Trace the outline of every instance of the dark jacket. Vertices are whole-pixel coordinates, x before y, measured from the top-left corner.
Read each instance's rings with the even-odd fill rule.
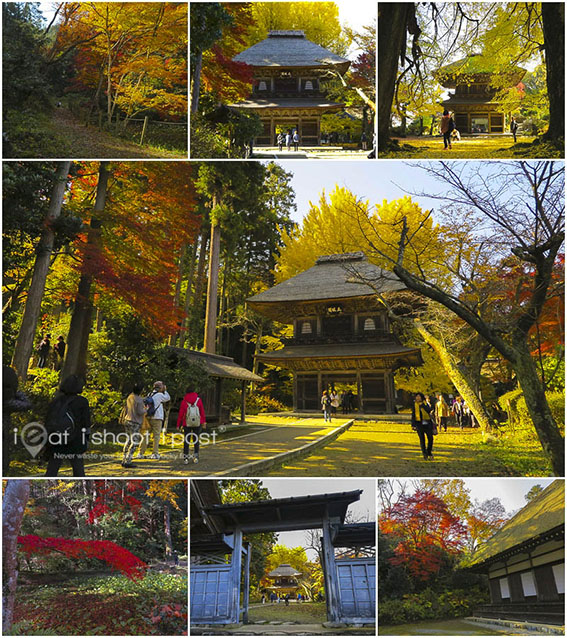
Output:
[[[422,415],[420,419],[417,418],[415,412],[415,402],[412,406],[411,421],[412,427],[417,427],[417,425],[422,425],[426,420],[423,415],[424,411],[428,416],[427,422],[431,420],[431,414],[432,408],[428,404],[424,403],[420,403],[421,413]]]
[[[69,401],[67,409],[73,417],[75,424],[75,429],[76,435],[65,445],[60,445],[48,443],[47,447],[49,452],[53,453],[68,454],[80,454],[86,451],[90,434],[91,420],[90,407],[87,399],[81,395],[71,395],[59,391],[48,407],[48,415],[51,410],[58,412],[62,402]]]

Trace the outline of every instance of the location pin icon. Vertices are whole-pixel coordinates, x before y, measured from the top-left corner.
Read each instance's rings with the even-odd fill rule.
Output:
[[[45,427],[40,422],[30,422],[23,427],[21,433],[21,440],[24,446],[33,458],[37,456],[47,441],[48,437]]]

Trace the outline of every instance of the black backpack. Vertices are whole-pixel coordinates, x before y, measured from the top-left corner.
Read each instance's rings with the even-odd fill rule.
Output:
[[[57,433],[60,437],[62,444],[69,443],[75,439],[78,433],[78,429],[76,426],[76,418],[72,413],[70,406],[75,396],[64,396],[53,401],[48,409],[45,421],[45,429],[49,435]]]

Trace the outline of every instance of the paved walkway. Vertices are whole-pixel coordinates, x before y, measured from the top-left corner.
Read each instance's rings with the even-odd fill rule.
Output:
[[[133,459],[136,468],[126,469],[121,466],[119,458],[86,464],[86,472],[88,476],[106,476],[110,477],[139,475],[159,477],[187,475],[194,476],[206,476],[236,472],[245,464],[271,457],[286,451],[294,450],[327,434],[346,423],[349,419],[335,419],[331,424],[327,424],[320,418],[295,419],[289,418],[271,418],[265,422],[258,420],[232,434],[228,432],[205,445],[201,445],[200,463],[185,465],[179,443],[172,451],[164,452],[160,449],[161,459]],[[60,475],[71,475],[71,468],[66,467],[60,471]]]
[[[259,159],[278,159],[282,160],[291,159],[365,159],[370,152],[371,148],[365,151],[359,150],[344,149],[342,146],[328,146],[300,147],[298,151],[282,149],[281,153],[277,147],[256,147],[254,150],[254,158]]]

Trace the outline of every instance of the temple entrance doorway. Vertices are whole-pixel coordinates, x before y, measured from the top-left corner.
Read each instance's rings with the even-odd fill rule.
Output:
[[[287,119],[281,120],[274,120],[272,135],[273,137],[272,141],[272,145],[277,146],[277,141],[279,133],[283,133],[284,137],[285,137],[289,130],[292,136],[295,129],[301,134],[299,127],[299,122],[295,119]],[[291,147],[293,147],[293,143],[292,141]],[[285,145],[285,139],[284,141],[284,147]]]

